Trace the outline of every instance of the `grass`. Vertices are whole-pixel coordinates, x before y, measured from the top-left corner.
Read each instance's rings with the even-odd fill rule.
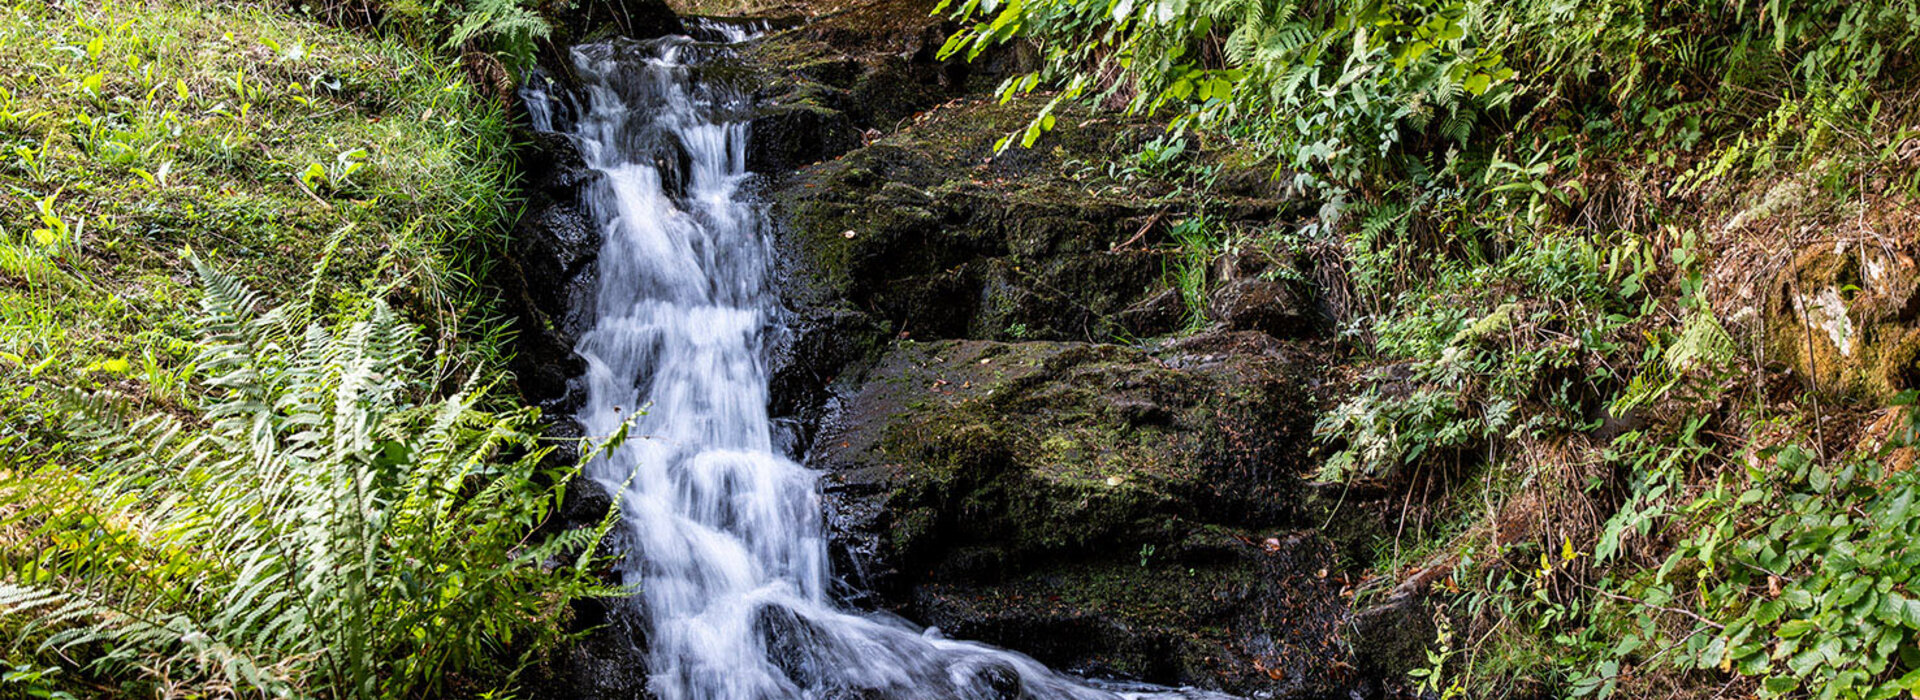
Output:
[[[423,328],[412,345],[420,361],[402,364],[408,401],[423,406],[464,386],[490,386],[502,381],[505,325],[492,312],[493,296],[479,284],[518,210],[508,114],[496,97],[470,84],[456,57],[439,44],[380,30],[336,28],[277,9],[277,4],[232,0],[0,0],[0,350],[0,484],[44,483],[107,489],[115,461],[102,458],[103,438],[74,429],[70,401],[83,394],[130,414],[170,414],[190,435],[214,429],[204,411],[228,398],[207,366],[199,280],[191,259],[230,273],[288,315],[289,327],[347,328],[391,307],[399,323]],[[84,697],[113,695],[127,670],[76,678],[99,648],[52,651],[10,644],[0,647],[0,694],[68,691]],[[40,545],[19,538],[18,511],[0,509],[0,562],[33,561]],[[116,527],[144,523],[138,496],[98,502]],[[509,391],[494,391],[479,408],[517,416]],[[0,637],[15,641],[23,619],[0,616]],[[169,686],[164,669],[147,669],[149,691]],[[241,692],[216,680],[181,692]],[[501,556],[521,536],[501,531]],[[509,461],[498,474],[513,474],[525,464]],[[306,663],[285,658],[282,671]],[[26,583],[10,572],[0,583]]]
[[[218,0],[114,0],[104,3],[25,0],[0,10],[0,271],[0,348],[7,373],[46,364],[34,378],[72,386],[113,386],[144,404],[179,406],[189,328],[183,315],[197,296],[181,255],[190,248],[233,270],[274,299],[310,298],[317,317],[333,317],[360,299],[383,297],[433,329],[434,341],[449,348],[462,333],[461,323],[485,317],[485,298],[470,285],[516,204],[504,153],[509,145],[506,116],[497,104],[479,97],[450,59],[394,41],[327,27],[247,3]]]

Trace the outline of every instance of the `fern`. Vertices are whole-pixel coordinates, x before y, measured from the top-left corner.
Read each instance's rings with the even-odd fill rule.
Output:
[[[506,57],[521,65],[530,63],[535,43],[549,37],[552,29],[548,21],[537,12],[523,5],[521,0],[471,0],[457,18],[457,22],[448,34],[447,46],[451,48],[461,47],[482,39],[491,39],[494,43],[494,48]]]
[[[617,594],[597,583],[589,566],[606,525],[528,541],[529,534],[552,512],[569,475],[538,467],[550,451],[531,430],[537,413],[481,411],[488,386],[475,383],[456,396],[427,401],[418,330],[378,301],[346,328],[293,327],[284,308],[268,309],[244,283],[195,259],[204,287],[199,365],[208,369],[210,395],[197,425],[169,416],[130,417],[101,397],[67,397],[69,431],[89,447],[83,467],[47,465],[0,483],[0,530],[15,534],[0,561],[0,621],[40,656],[82,658],[92,671],[110,675],[157,674],[279,697],[411,697],[440,688],[450,673],[511,678],[528,658],[561,639],[555,617],[574,596]],[[568,555],[581,558],[575,567],[547,566]]]

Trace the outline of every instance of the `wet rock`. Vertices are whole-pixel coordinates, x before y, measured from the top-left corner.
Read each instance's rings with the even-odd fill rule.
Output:
[[[588,478],[579,478],[569,483],[559,511],[559,521],[577,527],[588,527],[600,523],[616,504],[612,493],[600,483]],[[578,437],[579,430],[576,423],[569,421],[547,429],[549,439],[561,440]],[[571,458],[577,459],[577,451],[569,450]]]
[[[683,33],[687,30],[676,13],[662,0],[581,0],[562,4],[555,16],[557,27],[560,31],[555,43],[563,45],[581,42],[591,37],[611,34],[639,38],[648,38]]]
[[[919,0],[883,0],[815,20],[763,40],[748,49],[748,64],[755,66],[758,110],[753,127],[755,138],[749,146],[749,167],[760,172],[778,172],[838,156],[861,146],[869,133],[889,133],[914,114],[956,97],[970,86],[969,76],[995,80],[1018,63],[940,60],[937,50],[958,26],[929,12],[930,5]]]
[[[1179,290],[1168,288],[1131,304],[1116,315],[1116,322],[1134,336],[1147,337],[1172,333],[1180,329],[1185,321],[1188,311]]]
[[[827,635],[788,608],[767,604],[754,617],[754,628],[768,652],[770,661],[793,683],[802,688],[814,688],[824,684],[832,669],[823,667],[820,658],[813,652],[823,644],[830,641]]]
[[[517,352],[512,364],[522,395],[531,402],[564,412],[569,400],[569,382],[584,372],[584,363],[571,351],[579,334],[586,329],[594,286],[593,264],[601,246],[601,233],[581,204],[580,192],[597,184],[599,174],[587,167],[574,145],[564,136],[546,133],[528,133],[528,144],[519,154],[527,198],[526,211],[511,231],[505,264],[492,281],[502,291],[519,333]]]
[[[1362,672],[1377,678],[1403,678],[1409,671],[1427,666],[1426,652],[1437,636],[1432,611],[1426,603],[1424,596],[1413,592],[1400,592],[1383,602],[1355,614],[1352,635],[1356,659]]]
[[[572,627],[574,631],[593,630],[577,642],[567,646],[535,670],[527,689],[532,698],[547,700],[645,700],[653,696],[647,690],[647,622],[633,606],[618,600],[586,599],[575,602]]]
[[[1313,534],[1284,534],[1296,517],[1299,465],[1308,429],[1299,358],[1273,338],[1257,333],[1221,333],[1162,346],[1154,351],[1085,343],[956,341],[896,343],[816,442],[811,463],[828,471],[824,487],[837,564],[850,560],[874,603],[961,637],[1010,646],[1050,663],[1095,674],[1304,697],[1336,686],[1344,648],[1336,629],[1342,612],[1330,572],[1332,547]]]
[[[967,690],[972,696],[989,700],[1020,700],[1031,697],[1024,691],[1022,680],[1018,672],[1013,666],[1003,663],[991,663],[976,671],[965,685]]]
[[[1083,556],[986,583],[936,581],[915,587],[910,608],[949,634],[1015,648],[1055,667],[1094,677],[1144,680],[1284,698],[1331,696],[1354,681],[1339,630],[1343,615],[1335,583],[1323,575],[1332,560],[1330,549],[1311,533],[1281,534],[1250,543],[1228,530],[1198,531],[1187,540],[1118,559]]]
[[[1256,277],[1245,277],[1229,282],[1213,293],[1211,300],[1211,309],[1215,317],[1230,329],[1258,331],[1283,339],[1311,336],[1315,329],[1311,309],[1287,283]]]
[[[749,146],[748,168],[758,172],[783,172],[844,153],[860,146],[861,132],[845,113],[811,104],[773,104],[761,107],[751,121],[751,132],[755,135]]]
[[[1347,482],[1314,482],[1306,485],[1302,507],[1308,522],[1319,525],[1321,534],[1335,544],[1344,559],[1359,566],[1372,566],[1378,544],[1384,540],[1390,540],[1394,531],[1390,524],[1396,520],[1400,503],[1398,491],[1382,480],[1356,477]]]
[[[1077,184],[1061,173],[1079,164],[1120,157],[1135,137],[1158,129],[1145,122],[1122,122],[1073,113],[1061,117],[1088,123],[1051,137],[1048,147],[994,152],[993,142],[1031,119],[1031,104],[956,103],[917,119],[912,126],[834,160],[807,168],[782,182],[772,194],[777,224],[798,253],[838,295],[916,338],[1103,340],[1168,332],[1177,324],[1163,249],[1169,224],[1162,205],[1144,197],[1173,190],[1170,183],[1136,182],[1120,188]],[[1292,206],[1280,200],[1242,200],[1226,197],[1205,205],[1221,212],[1223,224],[1267,222]]]
[[[1241,354],[1209,361],[1175,347],[1158,356],[1120,346],[1059,342],[898,342],[822,435],[812,461],[832,471],[829,485],[882,493],[888,497],[889,545],[910,569],[932,563],[958,544],[991,543],[1015,562],[1059,548],[1084,547],[1164,533],[1170,519],[1258,527],[1285,524],[1295,508],[1293,465],[1302,458],[1309,420],[1294,369],[1273,356]]]

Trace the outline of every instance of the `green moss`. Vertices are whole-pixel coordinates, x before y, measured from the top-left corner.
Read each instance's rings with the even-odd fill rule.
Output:
[[[1911,276],[1912,264],[1899,259],[1881,259],[1879,252],[1855,246],[1838,249],[1823,244],[1802,252],[1792,268],[1783,271],[1774,295],[1769,299],[1766,323],[1768,352],[1830,395],[1854,395],[1881,402],[1906,389],[1920,387],[1920,370],[1914,369],[1920,356],[1920,328],[1902,314],[1915,293]],[[1871,279],[1861,273],[1869,263],[1891,269]]]
[[[1239,388],[1165,368],[1142,351],[1116,346],[1042,342],[1012,343],[945,341],[896,346],[857,399],[877,419],[857,431],[872,434],[884,461],[901,468],[889,506],[899,510],[931,506],[949,518],[947,528],[917,525],[895,533],[895,544],[908,558],[938,556],[954,536],[1003,544],[1015,564],[1042,553],[1089,546],[1157,531],[1168,516],[1210,518],[1230,515],[1205,511],[1192,500],[1207,482],[1238,462],[1238,446],[1224,438],[1222,412],[1259,421],[1280,385],[1264,381],[1246,381]],[[1271,435],[1284,419],[1258,426],[1241,428],[1250,434]],[[1262,443],[1254,452],[1273,455],[1286,447]],[[968,527],[953,527],[953,519],[967,519]]]

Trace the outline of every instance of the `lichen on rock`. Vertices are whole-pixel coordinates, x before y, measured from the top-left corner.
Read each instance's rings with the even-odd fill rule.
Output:
[[[1857,242],[1841,242],[1807,248],[1779,276],[1769,301],[1764,330],[1769,354],[1788,365],[1824,392],[1887,398],[1903,390],[1920,388],[1920,292],[1920,272],[1910,254]]]

